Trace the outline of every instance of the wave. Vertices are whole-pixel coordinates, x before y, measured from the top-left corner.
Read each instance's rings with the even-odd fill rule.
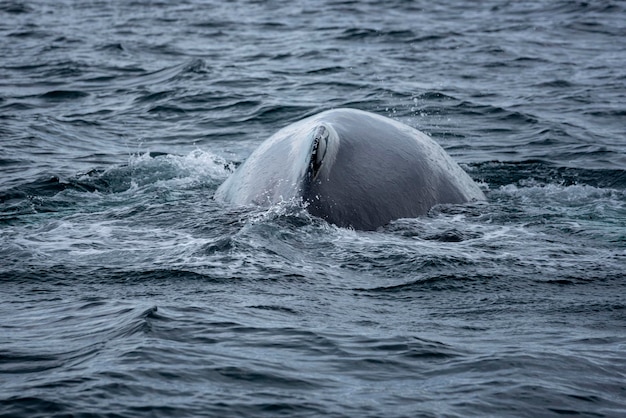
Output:
[[[109,345],[116,341],[121,342],[146,331],[146,318],[158,308],[135,307],[124,303],[112,303],[96,297],[82,302],[50,301],[42,301],[40,296],[34,295],[30,297],[32,305],[27,311],[13,311],[11,323],[3,325],[4,332],[11,332],[12,339],[3,343],[0,366],[0,374],[25,374],[44,371],[52,374],[73,368],[97,358]],[[41,313],[37,308],[41,304]],[[54,329],[52,335],[47,333]],[[43,283],[42,288],[49,284]]]
[[[619,190],[626,188],[626,170],[622,169],[603,168],[582,168],[559,165],[548,161],[531,159],[520,161],[492,161],[469,165],[471,175],[484,181],[493,189],[498,187],[530,180],[534,181],[538,184],[553,184],[566,186],[571,185],[588,185],[593,187]]]
[[[83,193],[117,194],[127,192],[132,189],[133,193],[139,191],[147,194],[159,188],[164,187],[174,190],[205,189],[214,190],[232,170],[232,165],[220,157],[208,152],[197,150],[183,156],[154,152],[130,157],[128,164],[113,166],[107,169],[94,169],[87,172],[77,174],[73,177],[62,179],[54,175],[23,183],[0,192],[0,213],[4,221],[14,219],[22,215],[61,210],[69,205],[81,205],[84,200]]]

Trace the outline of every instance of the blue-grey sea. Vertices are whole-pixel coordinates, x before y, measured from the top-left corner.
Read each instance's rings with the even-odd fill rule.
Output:
[[[1,0],[0,5],[0,417],[626,417],[626,2],[619,0],[566,1],[562,0],[509,1],[191,0]],[[427,133],[447,151],[485,191],[487,202],[436,206],[424,217],[398,220],[375,231],[357,231],[328,224],[292,201],[267,208],[235,206],[212,199],[216,189],[262,141],[284,126],[321,111],[341,107],[361,109],[392,118]]]

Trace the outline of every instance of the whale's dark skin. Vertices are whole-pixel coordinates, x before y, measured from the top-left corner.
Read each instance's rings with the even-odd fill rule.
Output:
[[[215,192],[216,199],[242,205],[252,204],[268,206],[290,199],[301,199],[310,213],[338,226],[364,230],[373,230],[399,218],[412,218],[426,214],[436,204],[459,204],[486,198],[478,186],[441,147],[425,134],[394,120],[368,112],[351,109],[336,109],[320,113],[285,127],[263,142],[250,156]]]

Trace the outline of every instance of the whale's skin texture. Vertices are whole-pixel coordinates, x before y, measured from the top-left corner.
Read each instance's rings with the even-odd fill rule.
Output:
[[[398,218],[413,218],[427,214],[432,207],[439,204],[457,204],[486,199],[481,189],[457,163],[432,139],[424,133],[392,119],[368,112],[354,109],[335,109],[319,113],[285,127],[263,142],[216,191],[214,198],[240,205],[258,205],[267,206],[294,199],[302,200],[310,213],[338,226],[364,230],[374,230]]]

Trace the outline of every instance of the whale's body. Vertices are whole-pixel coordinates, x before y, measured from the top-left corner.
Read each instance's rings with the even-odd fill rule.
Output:
[[[302,199],[310,213],[339,226],[365,230],[375,229],[399,218],[411,218],[426,214],[436,204],[456,204],[485,199],[483,192],[462,168],[430,137],[402,123],[368,112],[351,109],[336,109],[320,113],[285,127],[263,142],[250,156],[216,191],[215,198],[236,204],[270,205],[290,199]]]

